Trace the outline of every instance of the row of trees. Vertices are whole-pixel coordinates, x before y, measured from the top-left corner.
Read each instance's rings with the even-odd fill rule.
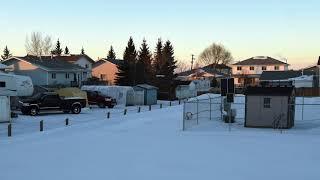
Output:
[[[168,84],[174,79],[175,75],[174,71],[176,67],[176,62],[174,58],[174,49],[170,41],[166,41],[163,45],[162,39],[158,39],[155,52],[154,52],[153,56],[147,43],[145,39],[143,41],[141,45],[139,50],[137,51],[131,36],[126,47],[123,57],[123,62],[118,65],[119,72],[117,73],[116,82],[117,85],[121,85],[130,86],[143,83],[156,84],[160,79]],[[108,56],[108,57],[113,54],[112,51],[113,51],[112,46]]]
[[[70,54],[69,48],[66,46],[63,51],[61,44],[59,39],[58,39],[54,48],[53,47],[52,43],[52,39],[51,37],[47,35],[43,37],[42,33],[38,32],[32,32],[29,38],[27,35],[26,39],[25,46],[27,54],[38,56],[47,55],[60,55],[64,54],[66,55]]]

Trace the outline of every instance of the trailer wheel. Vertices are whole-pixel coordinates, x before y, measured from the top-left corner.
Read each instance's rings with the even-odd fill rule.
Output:
[[[73,114],[79,114],[81,111],[81,106],[76,104],[77,105],[73,105],[72,108],[72,110],[71,110]]]
[[[36,106],[32,106],[29,111],[29,113],[31,116],[35,116],[38,115],[39,111],[39,110]]]

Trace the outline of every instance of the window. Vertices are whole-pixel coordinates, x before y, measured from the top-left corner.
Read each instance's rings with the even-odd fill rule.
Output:
[[[279,70],[279,66],[274,66],[274,70]]]
[[[106,74],[101,74],[100,77],[101,80],[106,80]]]
[[[0,83],[0,87],[6,87],[6,82],[1,81]]]
[[[69,73],[66,73],[65,75],[66,79],[69,79],[70,75],[69,77]]]
[[[253,71],[254,69],[254,67],[252,66],[250,66],[250,70]]]
[[[85,64],[85,68],[88,68],[90,66],[87,64]]]
[[[237,68],[238,71],[241,71],[242,69],[241,65],[240,67],[239,65]]]
[[[266,66],[262,66],[262,70],[264,71],[268,69],[267,68]]]
[[[264,98],[263,102],[264,104],[264,108],[271,108],[271,98]]]
[[[56,73],[52,73],[52,79],[56,79]]]

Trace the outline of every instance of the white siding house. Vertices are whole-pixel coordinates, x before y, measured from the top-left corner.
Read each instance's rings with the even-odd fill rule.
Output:
[[[49,86],[62,85],[67,86],[76,85],[80,85],[83,80],[84,82],[83,72],[85,72],[85,69],[79,66],[59,59],[55,57],[47,56],[38,57],[29,55],[24,57],[13,57],[6,60],[3,63],[11,68],[11,70],[14,74],[28,76],[31,78],[34,85],[45,86]]]
[[[259,83],[259,79],[261,75],[264,71],[287,71],[288,69],[289,64],[286,63],[267,56],[258,56],[242,61],[238,62],[232,65],[232,76],[234,77],[236,86],[241,87],[248,85],[255,85]]]

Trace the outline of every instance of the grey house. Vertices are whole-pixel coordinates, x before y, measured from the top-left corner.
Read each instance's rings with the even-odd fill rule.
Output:
[[[248,87],[245,92],[245,127],[276,128],[290,128],[294,126],[295,104],[294,87]]]
[[[18,75],[22,75],[31,77],[34,85],[43,86],[54,86],[59,85],[72,86],[70,85],[76,86],[81,84],[81,82],[87,77],[83,77],[85,69],[75,64],[62,60],[57,57],[45,56],[40,57],[28,55],[24,57],[13,57],[6,60],[2,63],[10,67],[13,73]]]
[[[146,84],[140,84],[133,87],[136,92],[141,91],[142,91],[143,95],[143,103],[144,101],[143,105],[152,105],[157,104],[157,93],[158,89],[157,87]]]

